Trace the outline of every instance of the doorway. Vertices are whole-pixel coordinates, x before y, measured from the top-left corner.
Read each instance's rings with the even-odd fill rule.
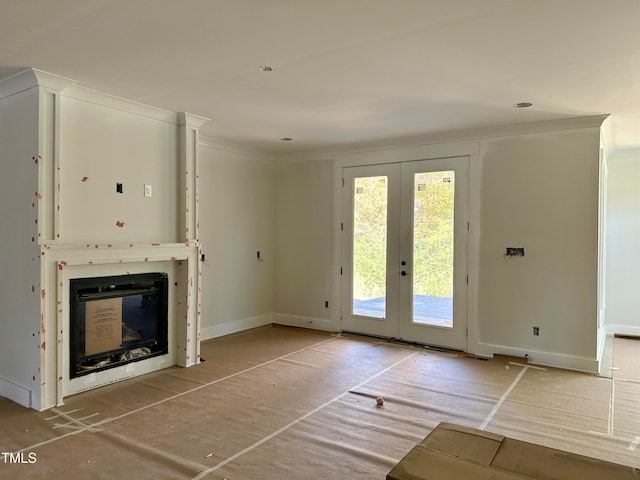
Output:
[[[467,285],[469,170],[469,157],[450,158],[343,168],[342,279],[342,330],[462,350],[467,349]]]

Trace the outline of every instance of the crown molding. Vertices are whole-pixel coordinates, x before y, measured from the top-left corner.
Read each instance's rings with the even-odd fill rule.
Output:
[[[608,155],[608,160],[613,161],[640,161],[640,148],[635,148],[633,149],[623,149],[615,150],[609,157]]]
[[[606,114],[597,115],[509,125],[459,130],[416,136],[398,138],[324,148],[278,154],[274,154],[274,160],[278,162],[309,160],[324,158],[332,158],[337,156],[378,151],[435,144],[468,141],[509,136],[594,127],[599,128],[610,115]]]
[[[32,88],[38,86],[61,92],[70,85],[77,83],[78,81],[40,70],[29,68],[0,81],[0,99],[13,95]]]
[[[64,97],[75,99],[101,106],[109,107],[129,113],[135,114],[156,120],[176,125],[178,124],[178,115],[174,112],[151,106],[121,97],[116,96],[84,87],[79,85],[72,85],[63,92]]]
[[[242,155],[260,159],[266,161],[273,162],[275,158],[274,154],[268,153],[249,147],[218,139],[216,138],[199,135],[199,145],[215,149],[222,150]]]
[[[187,125],[196,128],[200,128],[204,124],[212,120],[211,119],[199,116],[185,112],[179,112],[177,115],[178,121],[178,125],[183,126]]]

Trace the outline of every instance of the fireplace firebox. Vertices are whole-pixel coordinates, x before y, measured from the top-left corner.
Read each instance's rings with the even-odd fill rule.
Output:
[[[70,279],[70,379],[98,371],[116,367],[129,363],[168,353],[168,277],[166,273],[145,273],[115,276]]]

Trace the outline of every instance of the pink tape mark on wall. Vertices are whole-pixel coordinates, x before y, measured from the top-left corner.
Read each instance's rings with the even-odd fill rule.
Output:
[[[83,183],[87,181],[88,179],[87,175],[86,177],[85,175],[81,180]]]
[[[125,226],[125,223],[121,221],[116,221],[116,223],[115,223],[117,227],[122,228]]]
[[[46,295],[46,291],[43,287],[43,289],[41,289],[41,298],[44,299]]]

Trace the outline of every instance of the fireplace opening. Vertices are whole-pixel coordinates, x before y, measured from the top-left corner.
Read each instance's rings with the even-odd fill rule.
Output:
[[[70,279],[70,379],[98,371],[116,367],[129,363],[168,353],[168,277],[166,273],[146,273],[116,276]]]

